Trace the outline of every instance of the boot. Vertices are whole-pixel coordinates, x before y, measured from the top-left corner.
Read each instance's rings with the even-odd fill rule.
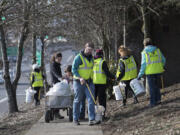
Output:
[[[123,106],[126,106],[126,99],[123,99]]]
[[[35,105],[36,106],[40,105],[40,101],[35,100],[34,106]]]
[[[134,99],[134,104],[140,103],[139,102],[137,98],[136,96]]]

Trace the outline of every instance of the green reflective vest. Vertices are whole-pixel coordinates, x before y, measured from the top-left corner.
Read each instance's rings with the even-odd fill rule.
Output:
[[[91,77],[92,79],[93,73],[93,59],[90,61],[88,61],[88,59],[82,55],[80,53],[79,55],[81,59],[82,63],[83,64],[79,65],[78,72],[80,76],[81,77],[86,80],[90,79]],[[76,78],[76,76],[73,77]]]
[[[102,58],[99,58],[94,60],[93,73],[93,83],[96,84],[106,84],[106,76],[102,68],[102,65],[104,61]]]
[[[32,72],[31,74],[31,78],[30,78],[32,82],[32,78],[34,75],[34,81],[32,85],[32,87],[43,87],[43,80],[42,73],[41,72],[37,73],[39,72]]]
[[[145,74],[147,75],[152,74],[156,74],[164,72],[164,70],[162,60],[161,54],[159,49],[157,49],[153,52],[147,52],[143,51],[142,53],[146,54],[145,55],[146,61],[146,65]]]
[[[128,57],[130,58],[124,60],[122,59],[119,60],[118,69],[116,75],[117,79],[119,77],[120,73],[120,61],[122,61],[124,63],[125,67],[125,74],[121,80],[125,80],[123,81],[128,80],[129,80],[133,79],[137,77],[137,66],[133,56]]]

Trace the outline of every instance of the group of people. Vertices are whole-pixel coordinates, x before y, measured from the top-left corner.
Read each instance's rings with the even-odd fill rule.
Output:
[[[106,111],[106,91],[107,77],[118,82],[120,81],[126,84],[125,91],[125,95],[123,99],[123,104],[125,107],[128,94],[128,91],[131,92],[134,98],[134,104],[138,103],[138,100],[135,94],[131,88],[129,84],[132,79],[137,78],[138,80],[142,78],[144,74],[147,76],[150,92],[150,102],[149,106],[152,107],[161,103],[161,97],[160,88],[158,84],[159,77],[164,71],[165,62],[165,58],[159,48],[153,45],[150,38],[146,38],[144,41],[144,49],[141,55],[141,67],[138,75],[137,64],[131,52],[128,48],[121,45],[118,50],[120,57],[119,61],[116,75],[111,74],[107,64],[104,59],[103,50],[99,49],[96,50],[95,56],[92,55],[94,48],[93,43],[86,43],[84,48],[74,59],[72,65],[73,66],[69,65],[65,71],[66,75],[64,78],[62,75],[60,65],[62,57],[62,53],[56,53],[53,56],[51,61],[50,72],[53,84],[60,82],[63,78],[69,81],[73,82],[74,97],[73,106],[73,121],[75,125],[80,125],[80,119],[85,118],[85,101],[87,98],[88,106],[88,113],[89,125],[98,124],[95,120],[95,102],[98,98],[99,105],[103,105]],[[55,110],[56,117],[61,119],[65,117],[60,115],[59,110]],[[34,87],[33,82],[31,87]],[[40,77],[36,80],[41,79]],[[95,101],[92,99],[95,98]]]

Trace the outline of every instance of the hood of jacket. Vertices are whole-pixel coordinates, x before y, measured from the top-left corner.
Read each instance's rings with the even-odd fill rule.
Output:
[[[154,52],[157,48],[158,47],[151,45],[149,45],[145,47],[143,51],[148,52]]]

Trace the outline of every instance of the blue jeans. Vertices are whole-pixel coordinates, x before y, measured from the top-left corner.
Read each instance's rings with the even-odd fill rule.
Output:
[[[84,96],[80,104],[80,118],[83,118],[81,119],[85,118],[85,109],[86,97],[84,93]]]
[[[148,82],[150,91],[150,105],[153,106],[157,104],[157,103],[161,101],[161,95],[159,86],[158,82],[160,79],[160,74],[156,74],[152,75],[147,75]]]
[[[77,121],[79,119],[80,113],[80,105],[83,99],[83,98],[84,93],[86,96],[87,101],[88,99],[88,116],[89,120],[94,120],[95,118],[95,105],[93,100],[89,92],[87,86],[86,88],[86,84],[82,85],[81,86],[80,81],[76,80],[74,81],[73,82],[74,94],[73,109],[73,117],[74,121]],[[93,96],[95,95],[94,88],[94,84],[91,82],[89,83],[88,84],[93,95]]]

